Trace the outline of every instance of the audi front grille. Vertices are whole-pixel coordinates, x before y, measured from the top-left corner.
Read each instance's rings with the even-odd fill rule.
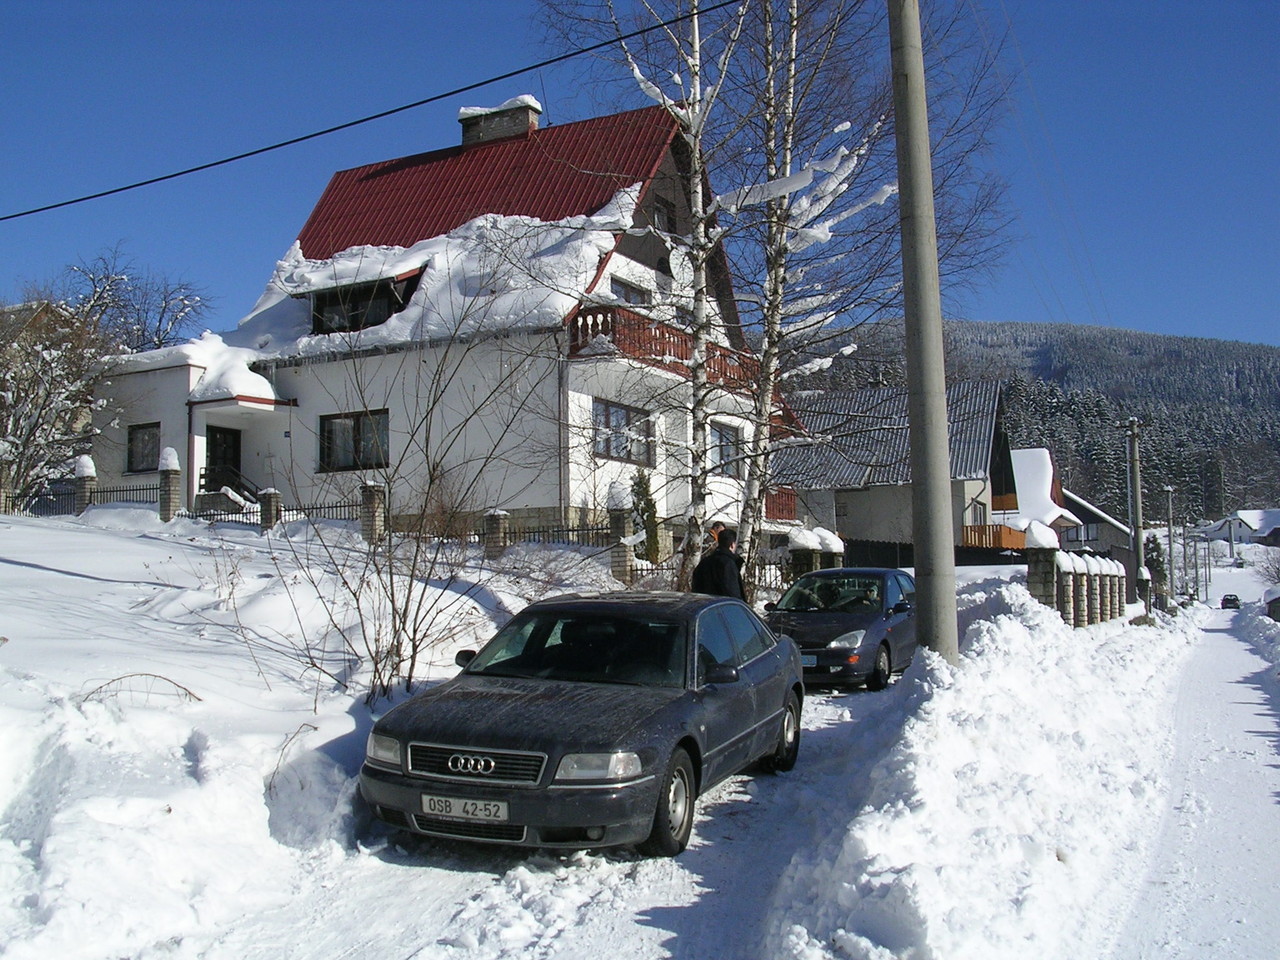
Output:
[[[413,815],[414,825],[419,832],[438,836],[460,838],[485,842],[519,843],[525,841],[527,827],[519,825],[448,821],[422,815]]]
[[[409,743],[409,774],[473,783],[512,784],[534,785],[540,781],[547,761],[546,755],[541,753],[491,750],[434,744]]]

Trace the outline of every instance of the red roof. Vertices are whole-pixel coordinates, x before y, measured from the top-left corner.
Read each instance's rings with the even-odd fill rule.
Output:
[[[649,180],[656,172],[675,134],[675,124],[662,108],[658,106],[536,130],[528,134],[464,147],[458,146],[338,172],[332,178],[298,237],[304,257],[322,260],[356,245],[407,246],[445,233],[484,213],[532,217],[549,222],[598,212],[622,187]]]

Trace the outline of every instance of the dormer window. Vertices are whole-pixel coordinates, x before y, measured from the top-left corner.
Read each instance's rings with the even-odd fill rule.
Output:
[[[402,311],[417,286],[420,274],[416,272],[410,276],[342,287],[316,292],[312,296],[313,334],[327,334],[358,331],[384,323],[394,314]]]
[[[635,305],[649,305],[652,301],[652,296],[649,290],[612,276],[611,281],[611,293],[615,298],[624,303]]]
[[[675,204],[661,197],[655,197],[651,215],[652,226],[663,233],[675,235],[679,233]]]

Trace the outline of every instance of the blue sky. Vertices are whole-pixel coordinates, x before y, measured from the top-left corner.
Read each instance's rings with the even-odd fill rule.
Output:
[[[947,303],[947,315],[980,320],[1065,321],[1280,345],[1276,290],[1280,268],[1280,2],[1264,0],[1044,4],[1041,0],[958,0],[996,32],[1008,21],[1017,40],[1007,63],[1021,75],[993,164],[1010,180],[1015,223],[1006,264],[983,288]],[[438,94],[552,56],[530,18],[534,3],[506,0],[363,2],[44,0],[6,4],[1,15],[0,216],[93,193],[229,156]],[[18,300],[26,287],[118,243],[139,266],[201,286],[214,300],[213,329],[228,329],[250,309],[334,170],[454,144],[458,139],[457,109],[533,92],[553,123],[582,118],[569,72],[549,70],[501,83],[334,135],[182,179],[0,224],[0,300]]]

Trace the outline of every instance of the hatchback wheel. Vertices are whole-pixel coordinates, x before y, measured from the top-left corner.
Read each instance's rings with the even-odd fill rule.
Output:
[[[685,749],[679,748],[674,751],[667,768],[664,788],[659,796],[650,835],[639,847],[642,853],[652,856],[675,856],[686,848],[691,834],[696,796],[696,790],[692,763]]]
[[[877,650],[872,673],[867,677],[866,685],[869,690],[883,690],[888,684],[891,673],[891,662],[888,646],[882,643]]]

